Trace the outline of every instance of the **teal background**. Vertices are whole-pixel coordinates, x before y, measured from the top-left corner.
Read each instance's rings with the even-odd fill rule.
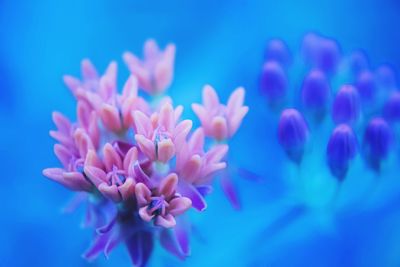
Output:
[[[102,258],[93,263],[87,263],[79,256],[89,244],[90,232],[79,227],[83,213],[83,209],[72,215],[61,214],[61,210],[72,194],[60,186],[42,177],[41,169],[59,164],[51,151],[53,143],[47,132],[54,127],[51,121],[51,111],[58,110],[74,118],[75,102],[60,80],[63,74],[79,75],[79,60],[88,56],[102,72],[110,60],[116,59],[119,63],[120,85],[129,75],[121,59],[122,53],[127,50],[140,54],[143,42],[151,36],[163,45],[173,41],[177,47],[175,80],[169,91],[175,102],[186,107],[185,115],[193,118],[190,103],[200,101],[202,86],[207,83],[213,85],[224,99],[240,84],[247,89],[246,104],[251,107],[240,131],[231,143],[231,162],[255,171],[263,177],[262,182],[256,183],[234,177],[239,190],[244,211],[236,212],[223,197],[219,185],[208,199],[209,209],[202,214],[191,211],[190,215],[196,227],[192,237],[192,256],[184,262],[178,261],[158,247],[149,266],[310,266],[339,267],[368,266],[392,267],[400,266],[400,196],[398,188],[398,147],[387,167],[381,189],[369,200],[349,201],[353,195],[362,196],[363,188],[368,188],[374,178],[358,157],[351,170],[350,181],[343,189],[338,212],[327,211],[319,208],[305,209],[301,207],[293,208],[292,188],[297,182],[292,180],[297,170],[288,163],[276,140],[276,114],[271,113],[258,92],[258,79],[262,64],[264,47],[270,38],[277,37],[286,40],[293,53],[297,53],[303,33],[313,30],[338,39],[345,53],[361,47],[368,53],[373,66],[389,61],[398,69],[400,60],[399,2],[392,0],[370,1],[353,0],[321,1],[151,1],[77,1],[52,1],[48,0],[24,1],[0,0],[0,115],[1,209],[0,266],[130,266],[128,256],[122,246],[112,253],[109,262]],[[301,179],[319,176],[329,182],[331,178],[323,162],[324,147],[311,150],[300,174]],[[331,189],[323,185],[319,194],[323,195]],[[313,192],[305,197],[315,204]],[[291,81],[291,89],[296,90],[296,81]],[[329,132],[329,124],[322,133]]]

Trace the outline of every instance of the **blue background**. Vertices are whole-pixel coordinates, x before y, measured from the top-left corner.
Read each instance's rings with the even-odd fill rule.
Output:
[[[200,101],[202,85],[212,83],[224,100],[235,87],[242,85],[247,89],[247,103],[251,110],[240,131],[232,142],[231,155],[235,163],[253,170],[263,176],[263,181],[259,184],[234,178],[240,188],[243,211],[235,212],[223,197],[218,184],[213,195],[208,198],[209,208],[202,214],[189,212],[197,228],[192,239],[192,256],[184,262],[178,261],[158,247],[151,261],[152,266],[391,266],[400,266],[400,196],[396,181],[396,169],[393,164],[387,170],[386,188],[376,195],[374,204],[346,201],[361,184],[371,182],[369,173],[363,169],[361,162],[356,161],[351,177],[356,177],[343,192],[344,208],[337,212],[293,208],[286,180],[293,172],[276,141],[276,116],[270,113],[264,100],[258,95],[258,77],[262,64],[264,48],[267,40],[273,37],[280,37],[287,41],[292,51],[297,51],[303,34],[310,30],[315,30],[337,39],[346,53],[358,47],[368,52],[373,66],[389,61],[398,69],[400,60],[399,4],[394,0],[368,1],[286,1],[84,1],[80,0],[60,1],[28,1],[0,0],[0,159],[1,165],[0,266],[129,266],[129,260],[123,246],[114,251],[108,262],[102,258],[93,263],[87,263],[79,257],[89,243],[90,232],[79,227],[83,209],[72,215],[61,214],[61,208],[73,194],[42,177],[41,169],[59,164],[51,152],[53,143],[47,132],[54,127],[51,121],[51,111],[58,110],[74,118],[75,102],[60,80],[63,74],[79,75],[79,60],[88,56],[102,72],[110,60],[117,59],[119,66],[121,82],[129,75],[120,57],[126,49],[140,54],[143,42],[151,36],[164,45],[169,41],[177,44],[177,53],[175,79],[170,91],[176,103],[184,104],[187,116],[193,117],[189,103]],[[304,178],[311,173],[331,178],[316,156],[311,155],[301,174]]]

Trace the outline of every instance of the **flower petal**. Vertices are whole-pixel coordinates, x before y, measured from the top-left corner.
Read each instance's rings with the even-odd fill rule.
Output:
[[[122,127],[121,122],[121,121],[118,110],[116,107],[109,104],[103,104],[100,110],[100,116],[103,123],[106,128],[112,131],[116,132],[120,131]]]
[[[174,216],[180,215],[181,214],[188,210],[192,205],[192,201],[189,198],[185,197],[178,197],[173,199],[169,202],[170,206],[168,208],[168,212]]]
[[[108,172],[112,171],[114,166],[118,168],[118,169],[122,169],[123,166],[122,161],[120,155],[116,152],[114,148],[110,143],[106,143],[103,148],[103,157],[104,157],[103,161],[107,171]]]
[[[220,102],[217,94],[213,87],[209,85],[205,85],[203,88],[203,103],[206,109],[214,109],[219,106]]]
[[[165,139],[157,143],[157,160],[162,161],[160,162],[166,163],[173,157],[175,153],[175,149],[174,145],[171,140],[172,139]]]
[[[139,214],[142,219],[147,222],[149,222],[153,219],[154,215],[150,214],[148,211],[148,206],[145,206],[139,209]]]
[[[171,173],[161,181],[159,187],[159,193],[167,198],[171,197],[175,192],[178,181],[178,177],[175,173]]]
[[[154,223],[155,225],[160,226],[167,228],[171,228],[175,226],[176,225],[176,221],[174,217],[170,214],[166,214],[165,216],[160,216],[162,215],[157,216]]]
[[[138,183],[135,187],[135,193],[137,201],[139,206],[142,207],[146,205],[150,202],[151,195],[151,191],[149,189],[146,185],[142,183]]]

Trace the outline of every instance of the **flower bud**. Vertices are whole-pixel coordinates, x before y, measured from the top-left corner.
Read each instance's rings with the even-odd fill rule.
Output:
[[[392,135],[391,130],[389,126],[385,120],[381,118],[374,118],[368,124],[364,134],[363,143],[363,153],[368,165],[375,171],[379,172],[380,170],[381,161],[388,157],[392,140]]]
[[[277,104],[283,101],[286,94],[287,86],[287,78],[285,73],[283,69],[280,64],[274,61],[269,61],[264,64],[261,76],[261,82],[260,87],[262,92],[267,95],[268,101],[272,104]]]
[[[376,78],[379,86],[384,88],[391,89],[395,88],[396,86],[396,74],[393,68],[389,65],[381,65],[376,71]]]
[[[279,123],[278,130],[278,138],[280,143],[290,159],[294,162],[298,164],[301,162],[304,151],[304,148],[309,136],[309,130],[306,122],[302,114],[295,109],[287,109],[282,112]]]
[[[283,66],[287,66],[289,65],[291,60],[291,56],[288,48],[285,42],[279,39],[274,39],[270,41],[269,42],[266,48],[265,55],[265,60],[268,61],[275,61],[282,65]]]
[[[350,70],[353,75],[357,76],[362,72],[368,69],[369,63],[368,58],[364,51],[360,50],[357,50],[352,53],[349,60],[349,64]]]
[[[354,158],[357,152],[357,140],[355,135],[352,129],[348,125],[342,124],[336,127],[333,132],[329,140],[327,148],[327,159],[328,165],[332,174],[333,175],[340,180],[344,179],[347,173],[349,166],[350,161]]]
[[[376,84],[374,76],[370,71],[364,71],[360,72],[356,80],[356,88],[359,94],[361,101],[368,104],[374,101],[376,93]]]
[[[302,103],[306,111],[311,113],[313,117],[317,120],[322,120],[325,115],[330,95],[330,87],[329,82],[326,76],[322,71],[318,70],[312,70],[306,77],[303,82],[301,92],[301,97]]]
[[[339,63],[340,59],[340,49],[338,44],[335,40],[331,39],[323,38],[320,42],[318,51],[316,59],[316,66],[320,69],[324,71],[326,73],[330,73],[335,72]]]
[[[358,120],[360,113],[360,101],[359,96],[357,91],[354,86],[348,85],[344,85],[338,92],[333,103],[332,114],[333,121],[337,124],[342,123],[354,123]]]
[[[386,119],[390,122],[400,122],[400,92],[396,92],[392,93],[384,107],[384,115]]]

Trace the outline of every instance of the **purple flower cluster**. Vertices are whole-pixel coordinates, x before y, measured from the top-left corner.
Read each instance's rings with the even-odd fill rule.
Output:
[[[301,48],[302,61],[300,63],[290,58],[291,54],[286,44],[280,40],[273,40],[267,45],[265,61],[262,70],[260,84],[261,92],[266,95],[268,103],[282,110],[279,122],[278,133],[278,141],[290,159],[297,164],[301,164],[306,145],[313,133],[320,134],[321,128],[333,124],[333,129],[326,145],[326,156],[327,164],[333,176],[341,180],[345,178],[351,162],[360,151],[368,166],[373,170],[379,172],[381,163],[388,157],[393,139],[393,126],[400,121],[400,94],[397,90],[396,77],[395,73],[389,65],[383,65],[374,70],[370,66],[367,56],[361,51],[355,51],[349,56],[344,56],[339,44],[334,40],[311,32],[304,37]],[[298,72],[305,75],[298,89],[289,90],[289,75],[298,76]],[[298,108],[284,109],[284,105],[289,104]],[[327,123],[327,114],[331,114],[331,121]]]
[[[225,159],[228,149],[226,141],[235,134],[249,108],[243,105],[245,92],[243,88],[236,89],[230,97],[226,105],[221,103],[214,89],[208,85],[203,88],[203,105],[193,103],[192,107],[202,125],[191,133],[193,125],[192,120],[182,120],[183,106],[173,106],[171,98],[162,95],[172,82],[175,51],[175,46],[170,44],[162,51],[152,39],[145,43],[143,60],[128,52],[122,56],[131,73],[120,93],[117,87],[117,64],[111,61],[104,74],[100,75],[89,60],[83,60],[81,67],[82,79],[64,75],[64,81],[77,100],[77,121],[73,122],[58,112],[53,112],[53,120],[58,130],[49,133],[58,143],[54,145],[54,151],[62,166],[58,168],[48,168],[43,171],[43,175],[74,191],[79,192],[79,199],[87,203],[86,225],[94,229],[94,239],[90,248],[85,252],[84,257],[90,260],[94,259],[103,252],[107,256],[119,243],[125,243],[134,266],[144,266],[150,257],[155,239],[159,239],[161,244],[170,252],[182,259],[189,255],[188,224],[183,222],[180,216],[192,207],[202,212],[206,207],[205,196],[211,192],[213,177],[227,166]],[[139,89],[143,90],[146,95],[141,95]]]

